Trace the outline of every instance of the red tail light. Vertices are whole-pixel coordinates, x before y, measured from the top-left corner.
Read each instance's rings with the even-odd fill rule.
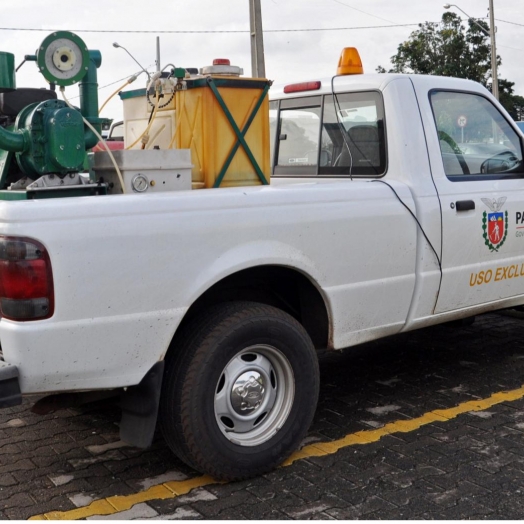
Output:
[[[47,252],[43,245],[32,239],[17,237],[10,237],[0,236],[0,312],[2,317],[13,320],[38,320],[51,317],[54,311],[54,290],[50,260]]]

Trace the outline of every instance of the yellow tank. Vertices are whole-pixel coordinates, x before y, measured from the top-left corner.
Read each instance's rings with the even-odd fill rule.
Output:
[[[269,81],[262,79],[253,79],[213,75],[187,79],[187,89],[176,92],[175,99],[176,115],[175,148],[180,149],[190,149],[193,166],[192,174],[193,188],[231,187],[263,184],[262,177],[268,184],[270,179],[269,106],[267,91]],[[245,140],[260,170],[259,174],[241,144],[239,146],[224,174],[224,165],[239,141],[230,121],[212,88],[216,89],[240,131],[244,129],[258,104],[259,108],[245,136]]]

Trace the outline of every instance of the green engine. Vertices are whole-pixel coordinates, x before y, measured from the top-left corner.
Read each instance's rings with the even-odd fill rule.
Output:
[[[45,187],[63,185],[74,178],[79,181],[78,173],[84,170],[87,151],[97,143],[104,119],[98,118],[98,96],[97,69],[102,64],[99,51],[89,50],[77,35],[66,31],[58,31],[48,36],[39,47],[35,55],[25,55],[25,61],[34,61],[52,89],[48,90],[30,89],[15,89],[14,55],[0,52],[0,199],[49,197],[49,193],[41,192],[40,196],[28,196],[29,191],[15,193],[6,190],[11,183],[24,179],[30,184],[45,177],[56,182],[50,184],[43,182],[39,185]],[[62,89],[79,82],[80,98],[80,108],[75,108],[66,101],[58,100],[54,89],[58,86]],[[24,188],[24,184],[19,185],[17,189]],[[91,194],[81,190],[80,194]]]
[[[80,111],[73,110],[60,100],[49,100],[36,104],[30,105],[23,109],[17,118],[15,128],[22,131],[24,138],[24,149],[16,153],[16,159],[23,173],[31,177],[48,174],[65,175],[72,172],[78,172],[83,169],[86,147],[84,124]]]

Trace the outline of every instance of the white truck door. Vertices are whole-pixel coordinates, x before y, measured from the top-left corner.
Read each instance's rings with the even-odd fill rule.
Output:
[[[426,132],[435,135],[435,127],[439,144],[440,162],[437,153],[433,155],[433,176],[441,200],[443,240],[442,253],[443,278],[435,312],[440,313],[498,301],[524,294],[524,180],[523,149],[521,139],[513,126],[484,93],[443,90],[429,91],[429,103],[433,118],[433,129]]]

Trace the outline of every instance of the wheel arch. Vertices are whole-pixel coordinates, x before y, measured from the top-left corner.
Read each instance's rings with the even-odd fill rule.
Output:
[[[332,347],[332,337],[329,304],[318,285],[311,277],[296,269],[280,265],[261,265],[239,270],[224,277],[213,284],[196,299],[185,314],[173,337],[168,352],[172,351],[178,334],[182,331],[185,325],[189,322],[205,308],[221,303],[236,301],[248,301],[271,305],[283,310],[300,322],[312,340],[316,349]]]

